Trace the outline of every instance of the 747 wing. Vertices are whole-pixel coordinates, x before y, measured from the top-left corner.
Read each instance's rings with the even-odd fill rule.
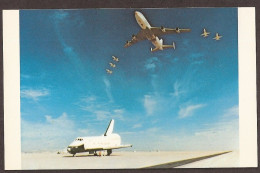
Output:
[[[127,41],[125,45],[124,46],[124,47],[128,47],[138,42],[139,41],[146,39],[145,35],[143,31],[144,30],[140,30],[138,34],[136,35],[132,35],[132,37],[131,41]]]
[[[164,28],[163,26],[161,27],[151,27],[151,31],[152,31],[154,35],[159,36],[165,35],[168,34],[173,34],[177,33],[177,34],[185,32],[189,32],[192,30],[190,29],[186,29],[174,28],[176,29],[168,28]]]

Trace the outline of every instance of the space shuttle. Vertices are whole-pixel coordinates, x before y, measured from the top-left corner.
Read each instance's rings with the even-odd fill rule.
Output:
[[[122,145],[121,142],[121,138],[118,134],[114,133],[113,132],[114,124],[114,120],[112,119],[109,124],[105,132],[102,136],[80,137],[78,137],[67,147],[67,151],[74,156],[77,153],[85,152],[89,152],[89,154],[100,155],[105,155],[105,152],[107,156],[108,156],[112,154],[112,149],[117,149],[131,147],[133,146],[129,144],[127,145]]]

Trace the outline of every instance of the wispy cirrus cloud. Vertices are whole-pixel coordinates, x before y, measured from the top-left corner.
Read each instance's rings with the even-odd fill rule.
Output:
[[[174,92],[169,94],[175,97],[177,97],[184,93],[183,89],[182,91],[181,88],[181,84],[180,83],[176,81],[173,86]]]
[[[179,118],[185,118],[193,115],[194,112],[199,109],[207,105],[203,104],[196,104],[194,105],[189,105],[185,107],[180,109],[178,114]]]
[[[227,117],[234,116],[238,116],[239,114],[239,109],[238,105],[236,105],[230,108],[225,110],[223,116]]]
[[[129,143],[133,144],[136,149],[143,150],[181,150],[190,151],[194,150],[201,151],[210,150],[214,151],[221,150],[237,150],[239,147],[239,131],[238,124],[239,126],[238,118],[234,117],[231,119],[220,114],[218,121],[210,121],[204,124],[200,124],[196,130],[184,132],[177,129],[173,130],[166,130],[162,128],[152,127],[143,130],[137,131],[133,128],[133,132],[128,132],[122,133],[122,136],[127,136],[127,140],[129,140]],[[146,141],[142,140],[146,135]],[[149,145],[152,143],[154,145]]]
[[[67,18],[72,17],[69,15],[71,14],[65,11],[61,10],[59,11],[57,11],[50,16],[53,19],[55,31],[57,35],[59,41],[62,47],[62,50],[65,56],[75,68],[75,69],[80,75],[81,77],[81,74],[84,74],[85,70],[82,64],[83,64],[77,52],[73,47],[73,46],[69,44],[67,37],[67,35],[63,33],[64,29],[63,30],[64,25],[66,25]]]
[[[136,124],[134,124],[132,128],[135,128],[133,129],[137,128],[141,128],[142,126],[142,124],[140,123]]]
[[[149,95],[144,95],[143,104],[146,111],[147,115],[152,115],[154,113],[155,107],[157,103],[155,99],[154,100],[153,96]]]
[[[192,63],[190,64],[195,65],[199,65],[204,63],[204,59],[205,55],[204,53],[192,53],[189,58],[191,59]]]
[[[113,102],[113,100],[114,100],[112,95],[111,92],[111,84],[109,80],[105,77],[104,76],[103,81],[105,85],[105,89],[108,99],[109,97],[109,102]]]
[[[161,64],[158,58],[156,57],[152,57],[148,59],[147,59],[144,66],[146,70],[151,71],[149,72],[154,72],[156,69],[157,68],[161,66]]]
[[[22,98],[34,99],[32,100],[36,101],[41,97],[48,96],[50,94],[49,91],[50,90],[44,89],[37,89],[39,90],[31,89],[22,89],[20,93]]]
[[[92,114],[96,117],[96,120],[100,121],[107,120],[113,118],[121,120],[124,120],[125,109],[119,107],[112,104],[114,103],[110,102],[106,102],[99,98],[93,95],[92,95],[82,98],[79,104],[80,108],[83,110],[87,111]]]

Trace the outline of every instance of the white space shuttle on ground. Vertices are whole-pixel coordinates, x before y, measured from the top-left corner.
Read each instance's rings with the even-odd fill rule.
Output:
[[[169,28],[164,28],[163,26],[159,27],[152,27],[141,12],[136,11],[135,13],[135,17],[137,22],[141,28],[141,29],[137,35],[132,35],[132,39],[131,41],[127,41],[124,47],[128,47],[142,40],[147,40],[151,41],[155,48],[151,48],[152,53],[153,52],[158,50],[162,50],[166,48],[174,48],[175,50],[175,46],[174,41],[172,45],[165,45],[163,44],[163,40],[158,38],[160,36],[168,34],[177,34],[185,32],[189,32],[192,30],[188,29],[184,29],[176,28],[175,29]]]
[[[111,132],[113,132],[114,124],[114,120],[112,119],[109,124],[106,131],[102,136],[82,137],[78,137],[67,147],[67,151],[74,156],[76,153],[85,152],[89,152],[89,154],[91,154],[98,155],[98,151],[100,155],[104,155],[105,152],[103,151],[106,151],[108,156],[112,153],[112,149],[117,149],[129,147],[132,147],[132,145],[121,145],[121,137],[117,134]]]

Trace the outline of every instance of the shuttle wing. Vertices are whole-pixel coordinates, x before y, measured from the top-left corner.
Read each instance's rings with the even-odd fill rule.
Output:
[[[95,151],[101,150],[116,149],[124,148],[131,147],[133,146],[129,144],[130,145],[125,145],[115,146],[105,147],[91,148],[86,148],[86,151],[88,151],[97,150]]]
[[[127,41],[125,45],[124,46],[124,47],[128,47],[142,40],[146,39],[145,35],[143,31],[144,30],[140,30],[138,34],[137,35],[133,35],[131,41]]]
[[[124,145],[116,146],[112,147],[104,148],[104,150],[111,149],[116,149],[125,148],[132,147],[132,145],[128,144],[129,145]]]
[[[178,28],[172,29],[172,28],[156,27],[151,27],[151,31],[152,31],[154,35],[159,36],[169,34],[173,34],[178,33],[176,34],[180,33],[189,32],[192,30],[190,29],[182,29]]]

